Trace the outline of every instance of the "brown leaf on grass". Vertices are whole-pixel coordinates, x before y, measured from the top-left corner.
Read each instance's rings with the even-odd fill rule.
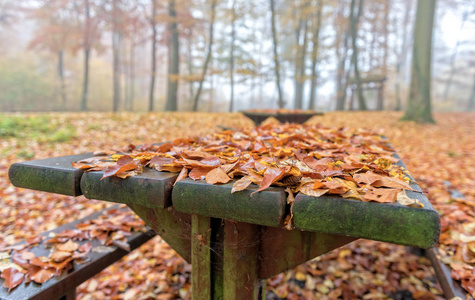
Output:
[[[216,184],[218,183],[223,184],[229,182],[231,179],[221,167],[217,167],[219,168],[216,168],[207,173],[205,177],[207,183],[210,184]]]
[[[55,272],[55,268],[43,268],[35,266],[28,271],[28,275],[31,279],[33,281],[37,283],[41,284],[47,281],[53,277]]]
[[[65,243],[56,245],[56,249],[60,251],[64,251],[69,252],[75,251],[78,249],[79,245],[78,243],[71,241],[73,240],[69,240]]]
[[[283,177],[287,171],[288,171],[289,167],[274,168],[275,167],[268,167],[265,172],[264,176],[259,188],[251,194],[251,196],[256,193],[266,189],[273,183],[278,181],[283,178]]]
[[[8,288],[8,292],[9,292],[16,287],[22,283],[25,275],[21,272],[14,268],[8,268],[1,272],[1,278],[5,279],[2,286]]]
[[[391,203],[396,201],[398,192],[400,191],[399,189],[377,188],[368,192],[364,195],[363,196],[363,201],[373,201],[381,203]]]
[[[249,176],[245,176],[234,182],[231,193],[241,191],[247,188],[253,181]]]
[[[176,180],[173,185],[174,185],[179,181],[184,179],[188,177],[188,169],[185,167],[183,167],[178,176]]]

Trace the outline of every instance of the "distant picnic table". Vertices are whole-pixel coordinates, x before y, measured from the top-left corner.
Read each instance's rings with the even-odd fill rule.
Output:
[[[188,178],[175,183],[178,174],[145,169],[142,174],[124,179],[113,177],[101,179],[104,172],[86,172],[72,167],[70,163],[93,156],[89,153],[78,155],[16,163],[11,166],[8,174],[14,186],[73,196],[83,195],[87,198],[127,204],[138,215],[180,255],[192,265],[192,299],[257,299],[263,292],[265,279],[289,269],[360,238],[424,248],[431,248],[437,243],[440,232],[439,216],[415,182],[410,185],[415,191],[407,191],[407,195],[421,202],[425,208],[416,208],[393,203],[377,203],[365,202],[329,195],[315,197],[299,194],[295,198],[292,211],[294,230],[284,229],[284,220],[289,211],[286,194],[282,187],[271,187],[250,197],[257,187],[253,185],[241,192],[231,194],[232,184],[212,185]]]

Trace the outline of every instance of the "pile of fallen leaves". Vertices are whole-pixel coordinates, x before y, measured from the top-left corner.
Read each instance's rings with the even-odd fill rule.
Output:
[[[15,288],[23,282],[28,283],[32,281],[41,284],[56,276],[60,275],[74,267],[73,263],[80,264],[88,261],[87,255],[91,252],[110,251],[114,249],[106,246],[112,245],[123,247],[127,244],[126,238],[131,235],[133,231],[142,231],[145,223],[129,210],[110,209],[97,219],[91,219],[76,225],[76,229],[65,230],[58,233],[51,233],[44,243],[50,250],[49,256],[38,256],[31,251],[43,241],[44,236],[38,236],[26,239],[24,243],[4,248],[0,253],[0,277],[4,279],[3,286],[10,290]],[[96,238],[102,246],[93,247],[90,241]]]
[[[156,145],[136,147],[131,144],[125,152],[98,151],[98,156],[73,163],[74,167],[89,171],[104,171],[103,178],[113,176],[124,178],[142,173],[145,166],[160,171],[179,172],[178,181],[188,177],[194,180],[204,180],[210,184],[224,184],[240,176],[233,184],[232,192],[242,191],[252,183],[260,186],[254,193],[262,191],[273,185],[287,187],[286,191],[290,194],[297,193],[318,197],[327,194],[331,194],[367,202],[372,201],[383,203],[399,202],[405,205],[423,205],[405,196],[405,190],[413,190],[409,184],[410,180],[406,169],[396,164],[399,160],[393,156],[394,151],[382,136],[368,130],[292,124],[268,124],[248,130],[238,131],[228,130],[201,137],[175,139],[173,142]]]
[[[77,136],[73,139],[52,144],[27,138],[19,139],[11,138],[0,141],[0,247],[9,246],[107,207],[111,203],[14,188],[10,185],[7,175],[9,164],[29,159],[38,159],[89,152],[93,149],[108,149],[117,144],[146,144],[169,141],[179,137],[185,138],[192,134],[202,136],[218,131],[217,124],[233,128],[252,127],[252,122],[238,114],[176,113],[69,113],[65,114],[49,114],[55,123],[70,125],[76,129]],[[316,117],[309,122],[341,127],[368,128],[376,131],[383,130],[385,134],[441,216],[442,229],[441,242],[451,241],[451,245],[439,244],[442,261],[465,267],[461,270],[473,270],[475,265],[464,261],[458,246],[464,247],[463,236],[474,236],[468,225],[474,220],[475,188],[475,115],[471,113],[435,113],[436,125],[420,125],[409,122],[399,122],[400,112],[335,112]],[[434,272],[427,259],[410,253],[404,246],[364,240],[359,240],[275,277],[267,281],[268,299],[329,299],[341,293],[341,299],[442,299],[440,288],[435,282]],[[156,237],[77,288],[78,299],[184,299],[189,299],[189,278],[190,266],[158,237]],[[465,196],[465,200],[451,197],[444,181],[449,181]],[[21,114],[25,118],[38,118],[45,114]],[[465,281],[473,282],[474,275]]]

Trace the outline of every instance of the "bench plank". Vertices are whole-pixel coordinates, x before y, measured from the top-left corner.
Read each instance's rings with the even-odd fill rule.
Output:
[[[212,185],[208,184],[204,181],[197,181],[187,178],[176,183],[172,193],[172,202],[177,211],[190,214],[194,214],[260,225],[271,226],[278,227],[282,222],[285,214],[286,204],[286,195],[283,188],[275,187],[271,187],[263,191],[250,196],[258,187],[253,184],[241,192],[231,193],[233,182],[221,185]]]
[[[9,178],[12,184],[17,187],[32,189],[41,191],[73,196],[78,196],[82,194],[80,187],[80,180],[84,171],[72,167],[70,163],[80,160],[92,157],[93,153],[85,153],[85,154],[66,156],[16,163],[12,164],[9,169]]]
[[[117,203],[134,204],[145,206],[151,208],[165,208],[171,205],[171,198],[172,186],[178,175],[177,173],[161,172],[145,167],[143,173],[138,175],[123,179],[116,177],[108,177],[101,180],[104,173],[103,171],[97,172],[86,172],[82,177],[80,185],[85,197],[89,199],[95,199],[113,202]]]
[[[86,256],[90,259],[84,264],[73,263],[74,268],[60,276],[54,277],[42,284],[38,284],[31,282],[28,284],[23,283],[14,289],[9,294],[7,288],[0,288],[0,300],[40,299],[49,299],[53,300],[57,299],[71,291],[76,289],[77,286],[117,261],[130,252],[112,246],[113,251],[103,253],[91,252]],[[118,208],[119,204],[115,206],[92,214],[84,218],[59,227],[51,231],[40,234],[46,238],[52,233],[59,233],[65,230],[76,229],[76,225],[86,221],[96,219],[102,215],[104,211],[114,208]],[[137,248],[155,236],[154,230],[149,229],[145,232],[138,232],[131,235],[127,240],[132,251]],[[45,241],[29,250],[37,256],[48,256],[51,250],[45,247]],[[102,245],[97,239],[78,242],[80,244],[88,242],[92,244],[93,248]]]
[[[406,190],[406,194],[409,198],[419,200],[425,208],[415,208],[401,205],[397,203],[367,203],[356,200],[326,195],[317,198],[301,194],[296,196],[293,208],[295,227],[302,230],[313,231],[344,235],[423,248],[425,249],[433,247],[438,241],[440,233],[440,221],[439,216],[432,206],[420,187],[415,182],[414,178],[410,176],[412,181],[410,185],[416,192]],[[398,165],[407,169],[400,159]],[[396,158],[401,159],[396,154]]]

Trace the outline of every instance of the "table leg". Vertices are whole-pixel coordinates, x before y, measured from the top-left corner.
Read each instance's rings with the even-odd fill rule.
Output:
[[[193,215],[191,240],[192,248],[192,299],[239,299],[254,300],[258,299],[259,287],[258,273],[260,226],[244,223],[225,221],[218,219]]]
[[[258,271],[259,269],[259,248],[261,232],[261,227],[256,225],[245,223],[225,221],[224,228],[224,267],[223,272],[224,282],[223,289],[224,299],[258,299],[259,287]]]

